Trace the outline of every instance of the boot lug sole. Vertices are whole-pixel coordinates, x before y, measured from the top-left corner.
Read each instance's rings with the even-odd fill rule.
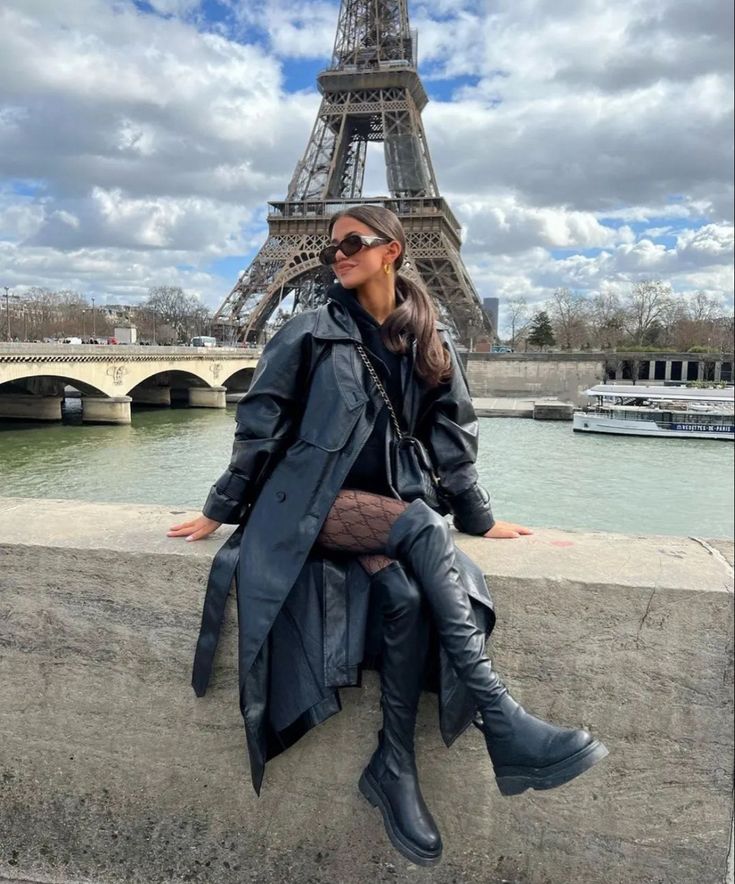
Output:
[[[572,756],[548,767],[532,769],[516,767],[496,768],[496,782],[501,795],[508,796],[521,794],[528,789],[541,790],[548,790],[567,783],[595,765],[609,754],[608,750],[598,739],[594,741]]]
[[[369,803],[380,811],[383,817],[385,829],[392,844],[401,854],[415,864],[425,866],[435,865],[440,861],[442,853],[441,845],[437,854],[418,853],[416,848],[402,840],[396,828],[390,807],[383,798],[376,784],[372,782],[373,778],[366,769],[361,776],[358,786],[359,790]]]

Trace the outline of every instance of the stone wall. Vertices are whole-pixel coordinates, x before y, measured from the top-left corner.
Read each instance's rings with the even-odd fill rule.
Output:
[[[164,537],[167,526],[189,515],[173,508],[0,498],[0,880],[110,884],[168,882],[480,882],[484,884],[719,884],[725,880],[731,829],[733,749],[732,690],[732,545],[724,541],[543,531],[514,542],[458,537],[459,544],[486,570],[499,613],[491,654],[513,692],[530,710],[563,724],[587,726],[609,746],[609,758],[574,782],[550,792],[503,798],[498,793],[480,733],[472,729],[446,750],[438,734],[435,697],[424,696],[416,743],[424,793],[444,836],[443,863],[429,870],[414,868],[390,847],[378,814],[359,795],[356,784],[380,726],[377,679],[367,672],[362,687],[342,690],[343,710],[268,765],[261,799],[252,791],[237,698],[236,637],[231,606],[212,688],[198,700],[188,684],[208,564],[225,535],[190,544]]]
[[[470,354],[466,364],[471,395],[478,398],[502,396],[528,398],[551,396],[580,405],[587,401],[583,391],[603,381],[605,374],[605,358],[599,354],[590,357],[559,354],[534,353],[509,355],[493,354]]]
[[[579,353],[551,352],[517,353],[510,354],[489,354],[471,353],[464,356],[471,392],[474,397],[554,397],[580,405],[586,402],[584,390],[607,379],[611,382],[670,383],[685,383],[689,381],[732,382],[733,354],[706,354],[627,352]]]

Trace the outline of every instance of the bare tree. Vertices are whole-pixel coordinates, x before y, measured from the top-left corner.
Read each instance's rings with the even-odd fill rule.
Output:
[[[98,338],[111,334],[111,325],[98,309],[94,314],[93,308],[87,298],[72,290],[53,291],[42,287],[31,287],[18,299],[17,307],[19,329],[22,323],[23,337],[31,341],[80,335],[88,338],[94,328]]]
[[[505,309],[511,321],[511,348],[515,350],[516,329],[525,323],[528,317],[528,303],[526,298],[522,296],[518,296],[507,300],[505,305]]]
[[[729,315],[722,315],[714,322],[713,339],[713,345],[717,347],[722,353],[732,353],[734,345],[735,323],[735,317],[731,314]]]
[[[46,337],[52,337],[58,329],[59,319],[59,306],[55,295],[51,290],[40,287],[32,287],[25,293],[24,298],[28,328],[28,337],[32,340],[40,340]]]
[[[556,336],[560,341],[562,348],[569,350],[580,347],[587,337],[587,324],[586,320],[587,308],[587,302],[580,294],[567,288],[560,288],[555,290],[550,301],[550,313]]]
[[[83,334],[83,311],[88,305],[82,295],[74,290],[63,290],[56,293],[56,297],[61,312],[62,322],[61,321],[62,330],[65,335],[76,336]]]
[[[633,343],[641,345],[654,343],[656,338],[660,336],[662,330],[670,318],[673,305],[671,286],[659,280],[644,280],[634,285],[624,303],[625,315],[625,328]]]
[[[696,322],[711,322],[716,320],[720,314],[720,306],[718,301],[714,296],[710,295],[703,291],[698,291],[688,299],[688,318]]]
[[[677,350],[684,351],[696,348],[720,350],[727,339],[721,333],[721,329],[727,326],[728,317],[722,313],[718,300],[705,292],[699,291],[689,298],[678,302],[668,329],[668,341]],[[731,337],[728,348],[732,347]]]
[[[589,306],[589,322],[593,345],[599,349],[608,350],[613,349],[620,345],[624,336],[624,311],[617,294],[613,291],[603,290],[592,297]]]
[[[211,321],[210,313],[204,305],[195,296],[187,294],[179,286],[159,286],[149,290],[148,298],[143,306],[145,310],[155,315],[156,322],[160,321],[173,327],[180,339],[185,339],[194,334],[208,333]]]

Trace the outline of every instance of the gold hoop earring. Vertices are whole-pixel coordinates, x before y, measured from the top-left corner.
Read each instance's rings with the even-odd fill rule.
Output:
[[[390,264],[386,263],[384,266],[384,272],[387,276],[390,272]]]

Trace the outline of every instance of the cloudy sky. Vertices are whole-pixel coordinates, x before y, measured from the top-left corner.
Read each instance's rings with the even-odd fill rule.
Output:
[[[315,78],[331,56],[339,3],[326,0],[5,0],[0,9],[0,286],[71,288],[108,302],[136,301],[156,284],[179,284],[216,308],[266,237],[266,200],[283,198],[319,107]],[[544,300],[559,285],[591,293],[610,286],[624,291],[636,278],[663,278],[682,294],[705,289],[731,308],[733,296],[732,75],[732,1],[728,0],[485,0],[418,0],[408,3],[413,27],[418,27],[420,71],[431,100],[423,115],[440,189],[465,227],[463,255],[481,295]],[[381,152],[371,152],[367,176],[377,192],[386,192]]]

